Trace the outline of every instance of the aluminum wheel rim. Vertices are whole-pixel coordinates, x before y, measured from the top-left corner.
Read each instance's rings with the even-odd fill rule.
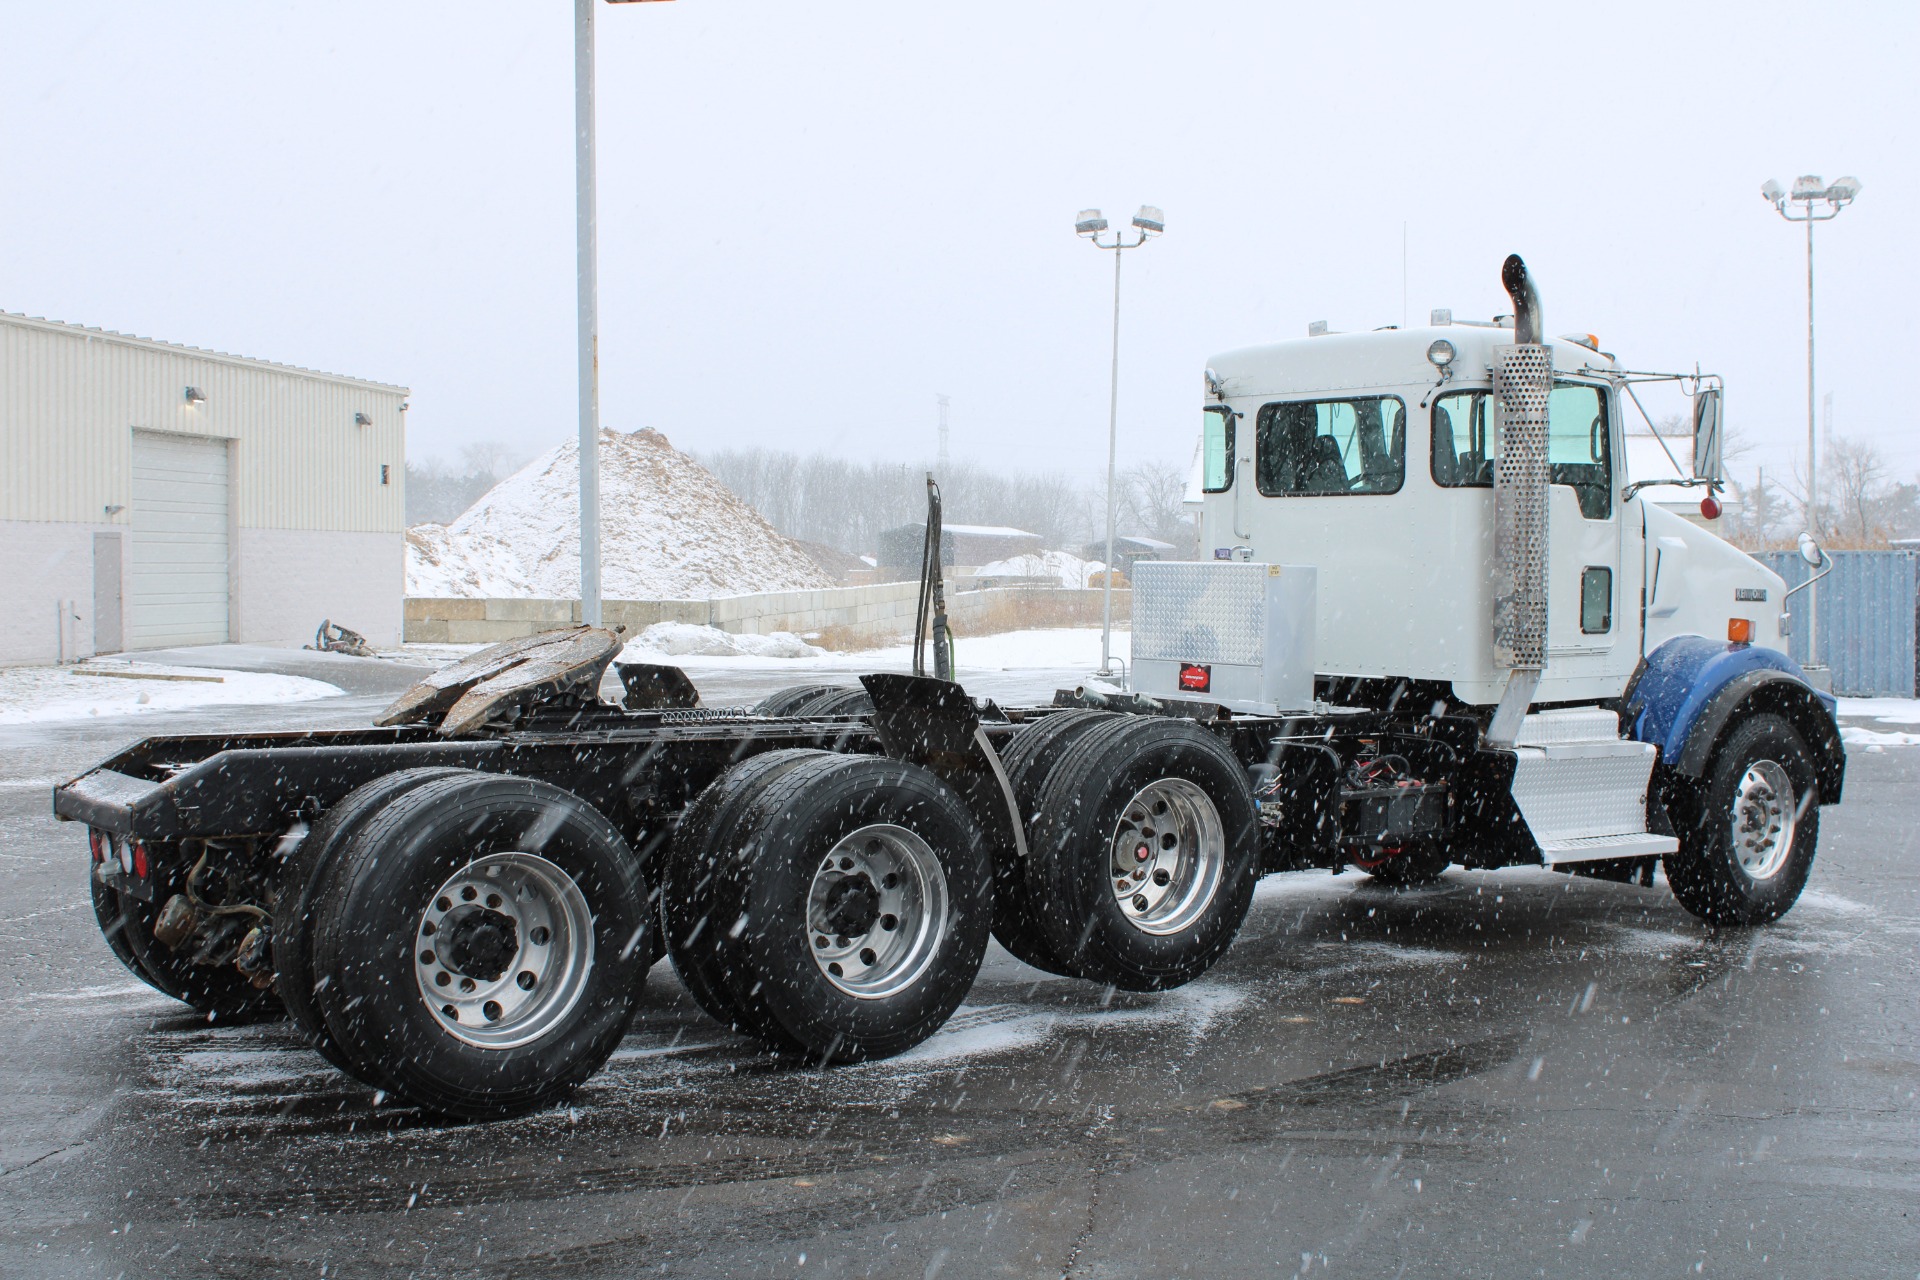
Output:
[[[1183,778],[1165,778],[1150,783],[1134,794],[1123,808],[1110,845],[1108,881],[1124,918],[1142,932],[1163,937],[1189,929],[1209,907],[1223,877],[1226,859],[1224,828],[1213,800],[1197,785]]]
[[[420,996],[440,1026],[455,1038],[483,1049],[509,1049],[530,1043],[551,1031],[579,1002],[592,971],[595,947],[592,914],[584,895],[571,876],[546,858],[527,852],[503,852],[476,859],[449,877],[432,896],[417,925],[413,961]]]
[[[858,999],[876,1000],[890,997],[915,984],[933,963],[945,938],[949,921],[949,902],[944,870],[930,845],[919,834],[897,824],[881,823],[861,827],[837,842],[816,867],[807,898],[808,946],[818,968],[835,988]]]
[[[1768,758],[1751,763],[1740,779],[1732,803],[1731,842],[1742,871],[1753,881],[1766,881],[1781,872],[1791,852],[1798,820],[1798,799],[1790,776],[1781,764]]]

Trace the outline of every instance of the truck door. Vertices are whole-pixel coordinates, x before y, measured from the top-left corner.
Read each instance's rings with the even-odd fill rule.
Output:
[[[1599,678],[1612,672],[1614,651],[1631,649],[1637,658],[1637,643],[1623,643],[1623,633],[1634,632],[1637,615],[1624,609],[1625,587],[1614,455],[1615,435],[1610,390],[1603,385],[1557,381],[1549,399],[1549,491],[1548,678]]]

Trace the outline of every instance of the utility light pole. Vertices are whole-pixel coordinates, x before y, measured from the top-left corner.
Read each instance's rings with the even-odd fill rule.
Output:
[[[593,0],[575,0],[575,59],[578,365],[580,580],[581,620],[594,627],[602,622],[598,445],[599,417],[598,391],[599,387],[597,297],[597,209],[595,159],[595,53]],[[606,0],[610,3],[634,3],[648,0]]]
[[[1819,176],[1803,175],[1795,179],[1791,191],[1783,190],[1778,182],[1770,179],[1761,187],[1761,193],[1786,221],[1806,224],[1807,298],[1807,421],[1808,443],[1805,512],[1806,532],[1818,538],[1817,457],[1815,368],[1815,334],[1813,224],[1818,221],[1832,220],[1859,195],[1862,185],[1857,178],[1843,177],[1828,186]],[[1818,629],[1815,587],[1808,586],[1808,665],[1818,665]]]
[[[1110,390],[1109,444],[1103,614],[1102,665],[1097,674],[1108,677],[1116,674],[1111,657],[1111,630],[1116,516],[1117,396],[1119,361],[1119,332],[1121,267],[1124,251],[1137,248],[1164,231],[1164,214],[1158,207],[1143,204],[1131,221],[1139,235],[1129,243],[1123,231],[1115,231],[1111,243],[1103,243],[1099,236],[1108,229],[1108,222],[1097,208],[1084,210],[1076,217],[1075,232],[1086,238],[1097,248],[1115,252],[1114,301]]]

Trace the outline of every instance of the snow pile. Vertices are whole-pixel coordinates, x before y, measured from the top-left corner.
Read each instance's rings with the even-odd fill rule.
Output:
[[[234,705],[280,704],[343,696],[340,689],[326,682],[286,675],[98,660],[81,666],[0,668],[0,725],[71,720]],[[92,671],[107,671],[112,675],[88,674]]]
[[[603,429],[600,440],[602,592],[613,600],[695,599],[773,591],[823,588],[835,585],[817,563],[696,462],[651,429],[625,434]],[[504,597],[568,599],[579,593],[578,445],[572,442],[550,451],[490,490],[449,526],[425,525],[408,531],[407,595],[417,597]]]
[[[678,657],[688,656],[802,659],[823,656],[826,651],[810,644],[789,632],[776,632],[764,635],[731,633],[709,626],[676,622],[661,622],[651,626],[631,641],[621,655],[624,660],[644,660],[653,656]]]
[[[1054,578],[1062,587],[1085,588],[1091,575],[1101,572],[1105,567],[1102,562],[1082,559],[1064,551],[1046,551],[1038,553],[1026,553],[980,566],[975,572],[977,578]]]
[[[535,595],[530,582],[516,559],[497,543],[473,543],[454,537],[448,526],[430,523],[411,527],[406,532],[406,595],[431,598],[526,598]]]

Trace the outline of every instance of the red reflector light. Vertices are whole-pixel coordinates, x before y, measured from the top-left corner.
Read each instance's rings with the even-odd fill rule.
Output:
[[[1752,642],[1754,625],[1750,619],[1738,618],[1729,620],[1728,627],[1728,640],[1733,643],[1747,644]]]
[[[139,878],[147,878],[149,874],[149,867],[147,849],[143,843],[134,843],[133,847],[133,871]]]
[[[1209,690],[1211,677],[1210,666],[1206,664],[1190,664],[1182,664],[1178,674],[1178,685],[1184,691],[1204,692]]]
[[[97,829],[89,828],[89,835],[90,850],[93,861],[97,864],[106,861],[107,841],[104,833]]]

